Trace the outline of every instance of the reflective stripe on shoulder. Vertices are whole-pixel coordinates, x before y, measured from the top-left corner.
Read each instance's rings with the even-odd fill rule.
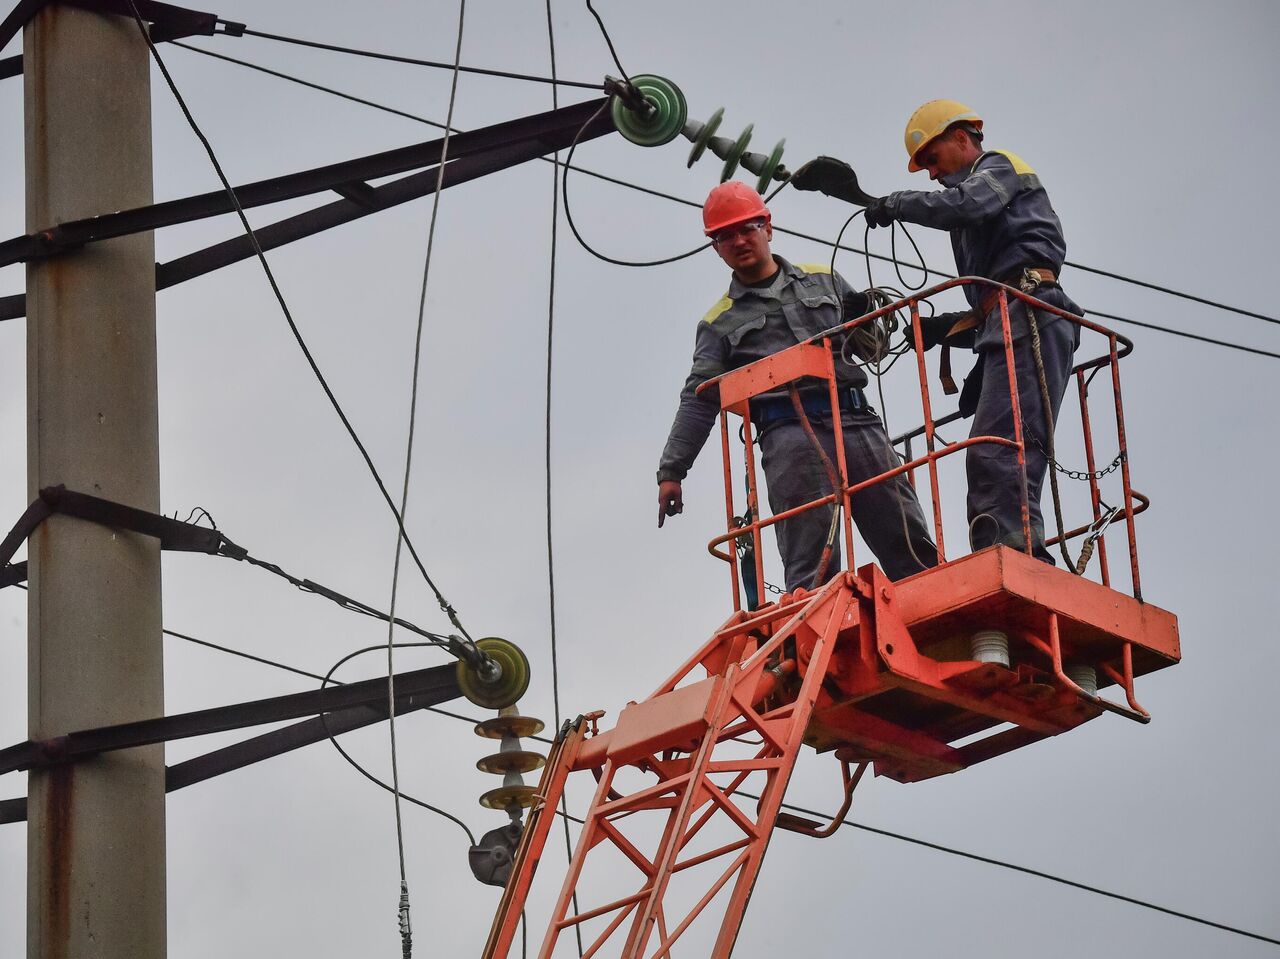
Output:
[[[832,271],[829,263],[799,263],[794,265],[799,269],[810,274],[830,274]]]
[[[1005,157],[1011,162],[1016,174],[1020,175],[1035,175],[1035,170],[1021,158],[1017,155],[1009,151],[1003,150],[992,150],[987,152],[998,154]]]
[[[709,324],[713,323],[719,317],[733,306],[734,301],[726,294],[705,314],[703,321]]]

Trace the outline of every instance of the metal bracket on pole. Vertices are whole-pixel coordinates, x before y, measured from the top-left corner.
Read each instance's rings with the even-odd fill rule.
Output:
[[[152,41],[157,43],[199,35],[212,36],[220,32],[235,36],[243,35],[245,24],[219,19],[216,14],[198,11],[152,0],[134,0],[139,14],[143,20],[151,24],[149,32]],[[13,37],[45,7],[54,0],[21,0],[0,24],[0,49],[4,48]],[[133,7],[128,0],[60,0],[70,5],[97,12],[132,17]],[[0,60],[0,79],[23,75],[23,56],[18,55]]]
[[[70,516],[103,525],[139,533],[159,539],[163,550],[208,553],[242,560],[248,552],[231,542],[218,530],[182,521],[90,495],[69,490],[59,485],[44,488],[0,544],[0,587],[25,581],[25,563],[9,565],[9,561],[19,547],[46,519],[55,514]],[[18,567],[22,567],[24,575],[19,578]]]

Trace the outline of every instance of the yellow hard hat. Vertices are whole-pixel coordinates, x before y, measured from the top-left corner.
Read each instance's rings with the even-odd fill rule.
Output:
[[[937,99],[926,102],[913,113],[907,123],[904,135],[904,142],[909,158],[908,170],[913,173],[922,169],[915,161],[916,154],[929,142],[946,131],[953,123],[966,122],[981,130],[983,119],[962,102],[946,99]]]

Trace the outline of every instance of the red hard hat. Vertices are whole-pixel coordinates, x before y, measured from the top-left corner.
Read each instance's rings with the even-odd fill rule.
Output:
[[[768,222],[771,218],[770,212],[755,189],[740,181],[728,181],[717,186],[708,196],[703,208],[704,233],[709,236],[725,227],[762,217]]]

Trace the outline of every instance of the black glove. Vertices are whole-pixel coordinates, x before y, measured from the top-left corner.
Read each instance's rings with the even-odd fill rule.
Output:
[[[851,291],[846,293],[841,297],[843,318],[847,320],[864,316],[873,309],[870,293]]]
[[[975,340],[976,328],[964,331],[950,338],[946,337],[951,328],[959,321],[971,315],[970,311],[941,313],[930,317],[921,316],[919,321],[922,335],[923,347],[927,351],[947,340],[949,345],[971,347]],[[906,330],[909,341],[914,344],[914,334],[909,323]]]
[[[893,223],[896,218],[892,211],[888,208],[888,197],[872,198],[866,205],[865,216],[867,224],[872,228],[881,227],[886,227]]]
[[[856,173],[846,162],[835,158],[822,156],[806,163],[791,175],[789,182],[796,189],[803,191],[818,191],[835,198],[863,206],[870,198],[859,186]]]

